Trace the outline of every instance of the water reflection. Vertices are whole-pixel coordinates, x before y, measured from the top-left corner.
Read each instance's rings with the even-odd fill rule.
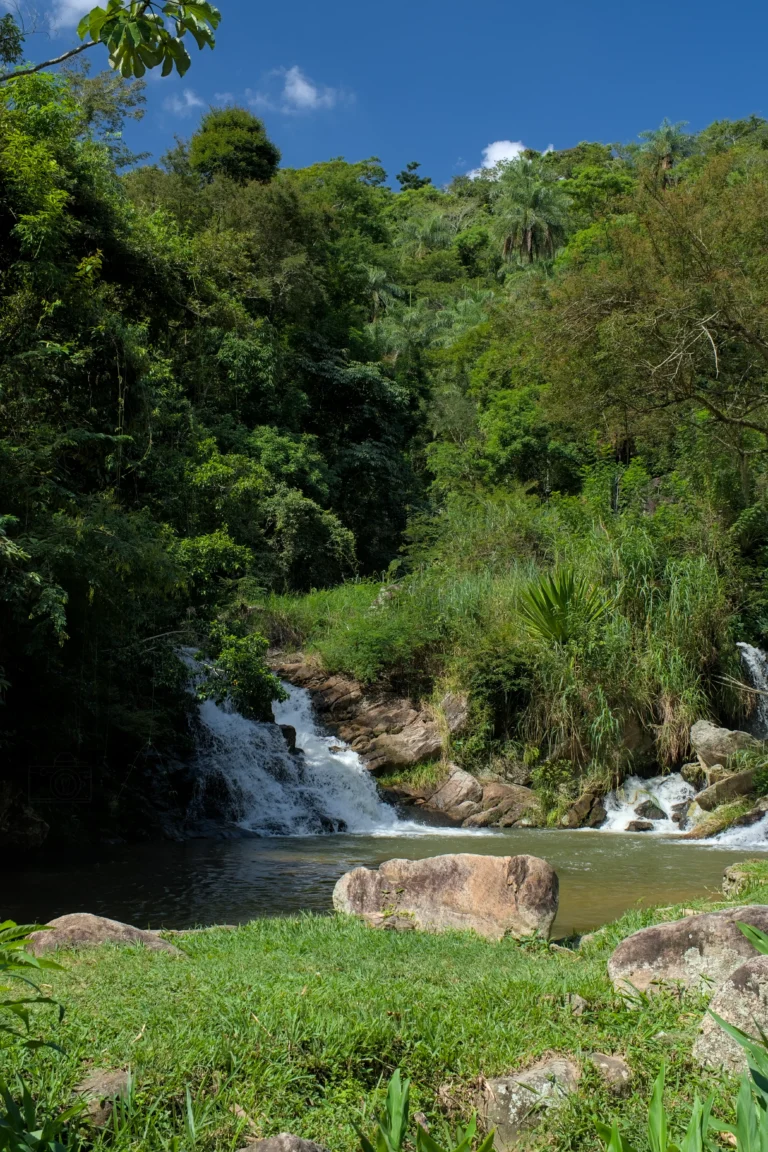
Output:
[[[2,914],[20,921],[46,920],[66,912],[89,911],[142,926],[180,928],[215,923],[238,923],[263,915],[282,915],[307,910],[330,912],[332,888],[341,873],[359,865],[375,866],[392,857],[421,858],[446,852],[466,851],[497,855],[529,853],[547,858],[558,871],[561,884],[560,911],[554,932],[585,931],[619,915],[631,906],[682,901],[719,889],[724,867],[750,854],[638,836],[525,829],[478,835],[455,830],[425,835],[343,835],[202,841],[121,847],[86,865],[50,866],[6,875]]]

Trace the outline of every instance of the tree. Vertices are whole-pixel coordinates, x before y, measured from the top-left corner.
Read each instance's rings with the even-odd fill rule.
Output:
[[[641,154],[649,161],[654,177],[661,180],[662,187],[666,187],[670,179],[669,174],[677,160],[690,154],[693,142],[691,136],[683,132],[686,122],[672,123],[665,117],[658,129],[642,131],[639,136],[644,142],[640,147]]]
[[[493,228],[502,245],[502,255],[508,260],[516,256],[524,262],[532,263],[536,260],[554,257],[557,248],[565,238],[570,199],[541,161],[519,157],[498,166],[498,178],[493,193]]]
[[[410,190],[417,190],[432,183],[431,178],[418,175],[417,171],[421,166],[419,162],[413,161],[407,164],[404,170],[396,174],[396,178],[403,191]]]
[[[280,151],[268,138],[263,122],[244,108],[230,107],[210,110],[203,118],[200,127],[190,140],[189,161],[192,168],[209,179],[220,174],[242,185],[250,181],[268,182],[275,175],[281,156]]]
[[[80,21],[77,31],[83,43],[59,56],[34,65],[0,74],[0,84],[58,65],[99,44],[108,48],[110,66],[125,78],[145,76],[146,70],[161,66],[163,76],[169,76],[175,66],[181,77],[192,64],[184,42],[188,33],[195,41],[199,49],[215,46],[214,32],[220,21],[220,12],[207,0],[167,0],[163,4],[153,0],[107,0],[106,8],[94,7]],[[11,17],[5,16],[0,27],[0,58],[12,64],[19,60],[24,37]]]

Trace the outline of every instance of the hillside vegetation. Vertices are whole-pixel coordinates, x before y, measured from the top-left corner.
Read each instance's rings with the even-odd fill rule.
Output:
[[[188,749],[186,671],[176,652],[185,643],[204,649],[211,673],[199,691],[233,696],[250,716],[265,717],[280,688],[265,666],[266,639],[315,649],[329,667],[428,697],[447,684],[470,691],[473,724],[455,754],[469,767],[533,764],[541,790],[573,791],[584,773],[608,777],[624,770],[630,750],[672,766],[685,754],[690,721],[709,712],[737,720],[749,700],[727,685],[738,669],[733,641],[765,639],[766,435],[768,124],[757,118],[716,123],[695,137],[669,123],[625,148],[583,143],[563,152],[532,153],[439,190],[409,164],[395,193],[376,158],[286,170],[260,122],[243,109],[211,110],[193,137],[150,166],[128,155],[118,131],[124,118],[141,114],[141,82],[75,71],[27,76],[0,90],[0,339],[0,687],[0,742],[7,763],[5,807],[35,768],[72,756],[95,772],[92,820],[128,823],[130,807],[169,759]]]

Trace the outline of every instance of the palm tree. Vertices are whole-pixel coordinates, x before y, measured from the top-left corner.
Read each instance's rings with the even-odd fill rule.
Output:
[[[448,247],[452,241],[453,229],[443,213],[434,212],[427,216],[416,216],[405,218],[398,241],[407,254],[421,260],[431,251]]]
[[[499,165],[492,195],[493,220],[492,228],[502,243],[502,255],[509,261],[515,257],[531,265],[536,260],[551,258],[565,238],[571,201],[560,185],[558,178],[545,169],[541,161],[520,156]]]
[[[662,187],[666,187],[669,182],[669,173],[677,160],[690,154],[692,148],[693,138],[682,130],[687,122],[672,123],[665,117],[658,129],[641,132],[638,136],[644,141],[639,150],[649,159],[655,178],[661,178]]]
[[[385,311],[394,298],[402,297],[403,293],[402,289],[390,280],[389,272],[379,266],[369,265],[363,265],[366,282],[366,293],[371,303],[372,311],[371,321],[375,324],[381,314]]]

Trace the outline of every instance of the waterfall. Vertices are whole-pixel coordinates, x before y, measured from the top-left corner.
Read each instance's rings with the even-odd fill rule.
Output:
[[[768,656],[762,650],[744,642],[739,642],[737,645],[747,677],[752,687],[768,694]],[[761,739],[768,739],[768,695],[756,695],[756,706],[751,718],[749,726],[752,734]]]
[[[624,832],[631,821],[644,819],[653,821],[653,831],[646,831],[643,835],[680,833],[682,825],[672,817],[683,812],[695,795],[695,789],[677,773],[645,779],[631,775],[616,789],[608,794],[603,801],[608,815],[598,831],[609,832]],[[654,805],[660,815],[646,815],[642,810],[645,805]]]
[[[339,740],[321,732],[314,719],[309,695],[305,690],[285,684],[290,699],[275,706],[276,723],[258,723],[245,718],[227,702],[219,706],[210,699],[199,704],[195,766],[198,783],[198,811],[204,808],[206,797],[217,796],[217,806],[228,820],[244,832],[262,835],[311,835],[333,832],[384,833],[412,827],[408,822],[400,822],[395,810],[380,800],[374,781],[355,752]],[[280,723],[295,727],[299,754],[290,754]],[[192,652],[181,654],[195,677],[196,667]]]

